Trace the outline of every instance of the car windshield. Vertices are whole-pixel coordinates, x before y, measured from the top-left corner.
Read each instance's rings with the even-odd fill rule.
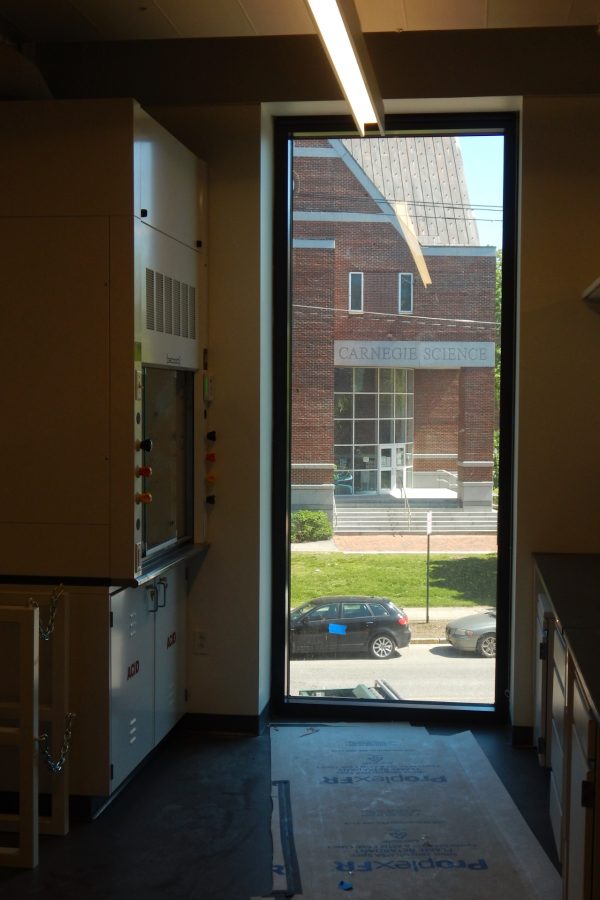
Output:
[[[291,616],[292,622],[296,620],[306,613],[314,609],[314,604],[310,603],[305,604],[292,610],[291,612]]]

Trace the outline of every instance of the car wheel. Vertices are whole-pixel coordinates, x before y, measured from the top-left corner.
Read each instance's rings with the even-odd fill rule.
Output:
[[[369,648],[370,655],[374,658],[379,659],[386,659],[393,655],[395,648],[395,644],[392,638],[385,634],[381,634],[374,637],[371,642]]]
[[[482,636],[477,642],[476,649],[477,654],[482,657],[491,658],[496,656],[496,634],[490,633]]]

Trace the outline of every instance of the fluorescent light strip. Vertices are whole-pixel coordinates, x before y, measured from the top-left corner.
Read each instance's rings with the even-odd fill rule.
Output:
[[[377,124],[377,117],[366,86],[354,49],[338,6],[336,0],[307,0],[316,24],[346,98],[350,106],[357,126],[362,136],[365,136],[365,124]]]

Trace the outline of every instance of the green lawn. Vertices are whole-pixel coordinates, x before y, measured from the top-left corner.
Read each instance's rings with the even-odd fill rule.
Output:
[[[376,595],[388,597],[402,606],[426,606],[426,554],[378,554],[312,553],[292,552],[291,569],[291,602],[293,607],[314,597],[339,594]],[[464,557],[437,554],[430,555],[430,606],[456,606],[485,605],[496,606],[496,554],[469,555]]]

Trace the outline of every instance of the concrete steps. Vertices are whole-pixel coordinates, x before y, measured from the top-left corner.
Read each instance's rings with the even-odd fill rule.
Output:
[[[427,509],[413,509],[409,512],[404,508],[386,506],[379,504],[368,506],[363,504],[351,506],[345,504],[336,506],[336,513],[334,523],[334,532],[340,534],[365,533],[427,533]],[[432,510],[432,533],[436,534],[495,533],[497,529],[497,511],[492,509],[453,509],[437,508]]]

